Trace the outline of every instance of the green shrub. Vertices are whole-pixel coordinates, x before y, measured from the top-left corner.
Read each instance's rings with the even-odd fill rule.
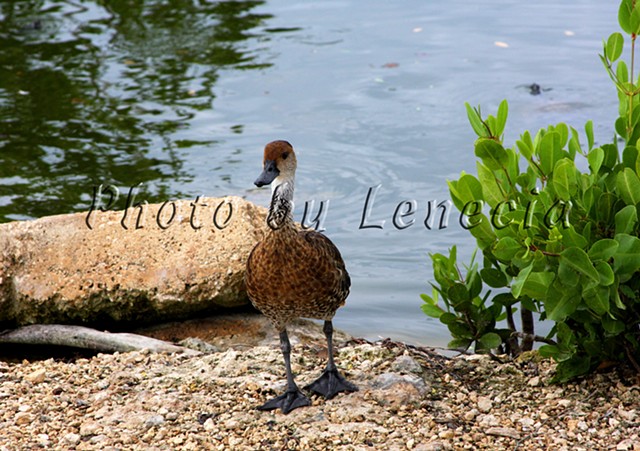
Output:
[[[469,121],[478,137],[475,144],[477,175],[461,173],[460,179],[448,182],[453,203],[466,217],[466,227],[475,238],[483,256],[482,268],[472,261],[463,274],[458,267],[455,246],[448,255],[432,254],[435,282],[431,295],[422,294],[424,312],[446,324],[453,338],[450,348],[488,352],[495,349],[513,356],[532,348],[534,341],[544,342],[539,352],[558,361],[556,380],[563,381],[587,372],[604,362],[630,362],[640,371],[640,252],[638,213],[640,202],[640,81],[634,78],[633,55],[629,66],[619,59],[623,52],[624,36],[615,32],[604,43],[601,58],[618,91],[620,116],[615,123],[616,135],[611,143],[595,147],[592,122],[585,124],[586,144],[580,142],[578,131],[562,123],[540,130],[534,135],[525,130],[512,148],[503,146],[502,138],[508,114],[507,101],[501,103],[495,116],[482,117],[480,110],[466,104]],[[630,38],[632,56],[635,50],[635,39],[640,30],[640,1],[622,0],[619,12],[619,25]],[[533,312],[555,323],[547,337],[534,335]],[[520,310],[522,332],[517,329],[514,314]],[[506,328],[496,327],[501,320],[506,320]]]

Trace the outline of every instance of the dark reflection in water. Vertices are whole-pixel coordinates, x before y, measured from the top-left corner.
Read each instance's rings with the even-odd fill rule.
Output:
[[[193,0],[151,1],[0,1],[0,222],[87,209],[91,203],[92,186],[102,183],[114,184],[125,191],[129,185],[143,183],[140,194],[150,202],[181,196],[171,186],[192,176],[183,170],[184,149],[207,144],[207,151],[216,152],[215,141],[180,140],[175,134],[187,129],[196,112],[212,108],[215,97],[214,89],[221,67],[241,70],[267,67],[256,52],[247,48],[246,40],[257,37],[251,32],[272,16],[250,12],[263,2],[251,1],[209,2]]]

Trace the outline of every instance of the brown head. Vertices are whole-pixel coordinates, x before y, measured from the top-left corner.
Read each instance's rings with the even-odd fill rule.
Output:
[[[269,142],[265,147],[263,161],[263,171],[254,183],[259,187],[271,184],[275,180],[279,178],[281,182],[287,180],[293,180],[297,164],[296,157],[293,147],[289,142],[282,140]]]

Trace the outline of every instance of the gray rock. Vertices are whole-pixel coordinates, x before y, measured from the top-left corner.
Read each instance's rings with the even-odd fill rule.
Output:
[[[429,390],[423,378],[413,375],[402,375],[394,373],[384,373],[375,378],[372,386],[383,390],[388,390],[400,384],[409,384],[416,388],[420,393],[424,393]]]
[[[392,366],[393,371],[406,374],[412,373],[414,374],[421,375],[423,371],[422,367],[415,359],[408,355],[402,355],[397,357],[393,363]]]
[[[145,426],[148,428],[162,425],[165,421],[165,418],[161,415],[153,415],[148,418],[145,422]]]

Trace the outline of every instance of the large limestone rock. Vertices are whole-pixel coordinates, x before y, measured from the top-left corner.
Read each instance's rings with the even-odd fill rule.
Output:
[[[197,202],[185,200],[132,208],[125,211],[97,211],[48,217],[32,221],[16,222],[0,225],[0,325],[11,326],[38,323],[65,323],[111,325],[118,322],[133,322],[144,324],[160,320],[181,318],[220,307],[238,306],[248,302],[243,284],[244,266],[249,253],[265,231],[265,210],[237,197],[221,198],[200,198]]]

